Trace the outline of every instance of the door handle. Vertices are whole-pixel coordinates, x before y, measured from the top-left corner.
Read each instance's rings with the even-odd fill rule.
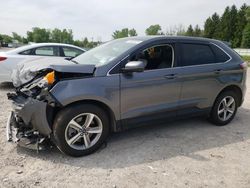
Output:
[[[164,78],[169,79],[173,79],[177,78],[177,75],[175,74],[168,74],[170,75],[165,75]]]

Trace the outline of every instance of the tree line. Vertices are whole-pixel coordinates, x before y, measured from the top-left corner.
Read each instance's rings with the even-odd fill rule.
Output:
[[[229,42],[233,48],[241,47],[246,48],[250,48],[250,6],[243,4],[239,9],[234,5],[226,7],[222,16],[215,12],[215,13],[205,20],[203,29],[201,29],[199,25],[189,25],[186,29],[183,25],[173,26],[163,31],[161,26],[158,24],[149,26],[145,31],[145,35],[174,35],[181,36],[179,35],[187,36],[200,37],[204,37],[216,39]],[[10,43],[14,40],[27,45],[28,42],[34,42],[38,43],[43,42],[52,42],[73,44],[81,47],[88,48],[92,48],[100,44],[102,41],[89,41],[87,37],[81,40],[73,40],[73,33],[71,29],[63,29],[61,30],[56,28],[52,30],[41,28],[36,27],[31,30],[27,32],[27,37],[23,37],[19,35],[15,32],[12,33],[12,36],[4,35],[0,35],[0,41],[3,45],[5,43]],[[138,36],[137,31],[133,28],[123,28],[123,29],[114,31],[112,35],[112,39],[122,38],[132,36]]]
[[[6,35],[1,35],[0,33],[0,45],[8,44],[14,42],[12,41],[17,41],[18,43],[27,44],[30,42],[38,43],[47,42],[63,43],[70,44],[86,48],[92,48],[100,44],[102,42],[98,41],[89,41],[87,37],[81,40],[74,40],[73,37],[73,33],[71,29],[65,29],[59,30],[61,29],[56,28],[52,30],[43,28],[36,27],[31,29],[33,30],[31,31],[27,31],[27,37],[23,37],[16,33],[17,32],[12,32],[12,36]]]
[[[250,7],[245,4],[244,3],[238,11],[235,5],[226,8],[224,12],[220,17],[217,13],[215,13],[205,21],[204,30],[204,36],[209,38],[213,38],[221,40],[230,42],[232,47],[244,47],[249,48],[250,46]]]
[[[241,47],[246,48],[250,48],[250,7],[245,4],[244,3],[238,11],[237,7],[235,5],[226,7],[224,12],[221,16],[217,13],[214,13],[211,17],[207,18],[204,24],[204,29],[202,29],[197,25],[193,26],[189,25],[187,29],[182,25],[175,26],[169,28],[164,32],[159,24],[152,25],[144,31],[146,35],[171,35],[184,36],[203,37],[216,39],[229,42],[233,48]],[[125,29],[115,31],[112,35],[114,39],[119,38],[138,35],[134,29],[123,28]],[[132,33],[129,31],[133,31]]]

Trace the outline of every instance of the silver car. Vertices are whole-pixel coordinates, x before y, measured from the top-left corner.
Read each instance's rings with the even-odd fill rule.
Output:
[[[36,43],[38,44],[34,44],[28,45],[11,50],[3,52],[2,53],[0,48],[0,82],[10,82],[11,80],[11,74],[12,72],[20,62],[35,59],[44,57],[55,58],[62,58],[60,59],[68,58],[72,58],[77,56],[87,51],[83,49],[73,45],[57,43]]]
[[[205,116],[214,124],[220,126],[225,125],[232,121],[244,98],[246,87],[246,72],[247,66],[236,53],[225,44],[220,41],[202,38],[155,36],[157,37],[136,37],[120,39],[105,43],[67,62],[62,61],[53,63],[52,59],[46,66],[40,67],[38,62],[32,69],[21,67],[12,78],[17,92],[7,94],[9,98],[13,103],[13,108],[7,124],[7,140],[16,141],[19,145],[39,150],[44,149],[47,144],[53,143],[63,152],[72,156],[82,156],[95,152],[104,142],[110,133],[147,124],[169,124],[172,119],[178,119],[190,116]]]

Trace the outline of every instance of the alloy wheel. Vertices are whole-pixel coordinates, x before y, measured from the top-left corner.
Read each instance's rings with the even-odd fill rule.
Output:
[[[79,115],[78,115],[71,120],[68,124],[65,130],[65,139],[68,145],[72,148],[78,150],[85,150],[95,145],[102,135],[103,127],[102,121],[100,119],[97,115],[90,113],[84,113]]]
[[[236,109],[236,105],[235,100],[232,96],[227,96],[223,98],[220,103],[218,107],[218,111],[217,111],[219,119],[224,122],[230,119],[233,115]]]

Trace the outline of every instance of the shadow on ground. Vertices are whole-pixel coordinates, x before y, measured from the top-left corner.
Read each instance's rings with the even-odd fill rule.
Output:
[[[111,135],[107,143],[107,147],[99,150],[95,153],[91,155],[79,158],[75,158],[63,155],[56,148],[36,154],[36,152],[28,150],[22,148],[18,148],[18,152],[22,154],[26,154],[32,157],[44,160],[49,160],[55,163],[60,163],[72,166],[88,168],[102,168],[106,169],[127,167],[160,160],[165,159],[169,159],[178,156],[186,156],[201,161],[211,160],[195,153],[197,152],[217,147],[223,147],[227,145],[244,141],[249,139],[250,135],[250,131],[249,126],[250,118],[248,115],[250,110],[245,108],[241,108],[234,120],[228,126],[220,127],[213,126],[204,119],[198,118],[178,121],[163,125],[153,125],[129,130],[129,131],[118,133]]]

